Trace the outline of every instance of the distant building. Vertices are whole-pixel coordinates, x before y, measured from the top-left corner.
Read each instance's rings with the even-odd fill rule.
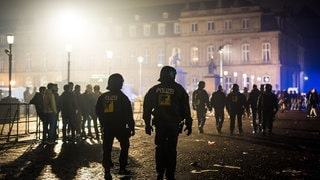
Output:
[[[263,9],[259,6],[244,0],[216,0],[154,6],[144,6],[127,9],[103,11],[99,13],[98,20],[89,22],[100,22],[88,27],[85,35],[72,39],[71,66],[71,81],[84,85],[88,83],[99,83],[104,87],[110,72],[119,72],[124,75],[126,83],[130,84],[138,95],[139,86],[139,68],[141,68],[143,94],[158,78],[160,68],[165,65],[170,65],[178,68],[177,80],[189,91],[193,91],[197,86],[198,81],[205,80],[207,84],[206,88],[210,92],[215,91],[221,82],[226,91],[235,83],[239,83],[240,89],[247,86],[250,90],[253,84],[272,84],[274,90],[279,90],[289,87],[298,87],[303,90],[304,64],[304,49],[301,44],[302,38],[297,31],[295,23],[285,14],[276,13]],[[51,21],[46,21],[43,16],[32,16],[33,20],[17,23],[13,32],[17,38],[13,48],[14,59],[13,64],[13,76],[18,86],[26,86],[30,87],[44,85],[50,82],[66,82],[67,74],[67,64],[66,39],[56,33],[57,27],[52,27]],[[0,52],[0,85],[8,85],[8,80],[6,75],[8,67],[7,57],[4,52]],[[5,34],[1,34],[1,47],[6,47]],[[137,59],[140,56],[144,57],[140,65]],[[107,57],[107,51],[112,51],[112,57]],[[218,52],[221,46],[221,54]]]

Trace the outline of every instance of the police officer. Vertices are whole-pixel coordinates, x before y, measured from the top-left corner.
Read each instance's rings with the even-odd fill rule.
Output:
[[[144,99],[143,110],[143,118],[145,122],[145,133],[150,135],[153,130],[153,124],[155,127],[155,140],[156,148],[155,153],[156,163],[157,179],[163,179],[164,173],[167,179],[170,180],[175,179],[176,162],[177,154],[176,150],[179,132],[182,130],[183,122],[185,123],[186,127],[183,131],[187,131],[187,135],[190,135],[192,131],[192,120],[190,112],[189,96],[183,87],[179,84],[175,82],[176,71],[173,67],[165,66],[161,69],[160,76],[160,84],[158,84],[149,89]],[[151,122],[151,117],[153,114],[152,125]]]
[[[192,97],[192,104],[193,108],[196,112],[197,115],[199,132],[201,133],[205,132],[203,130],[204,124],[205,126],[207,107],[210,111],[212,110],[209,101],[209,97],[207,91],[203,88],[205,88],[205,83],[204,81],[200,81],[198,84],[198,88],[193,92]]]
[[[268,132],[270,136],[272,134],[273,122],[276,114],[278,110],[278,101],[277,97],[272,91],[272,85],[270,84],[266,84],[265,87],[265,91],[266,92],[262,93],[260,101],[258,102],[260,107],[261,107],[262,113],[262,127],[263,135],[265,135],[266,130],[268,127]]]
[[[120,74],[116,73],[111,75],[108,80],[107,92],[103,93],[98,99],[96,105],[96,113],[99,118],[99,120],[104,132],[103,135],[103,164],[105,171],[105,179],[113,179],[110,173],[110,169],[113,165],[111,158],[111,154],[113,143],[115,137],[120,143],[121,150],[119,159],[120,163],[120,167],[119,174],[124,175],[130,174],[130,172],[126,169],[128,157],[128,152],[130,144],[129,140],[130,136],[134,136],[135,132],[135,126],[131,104],[127,96],[121,91],[123,84],[123,78]]]
[[[227,101],[226,108],[230,116],[230,133],[232,136],[235,128],[235,120],[237,117],[237,123],[239,131],[239,134],[242,134],[243,131],[242,126],[242,116],[244,112],[246,103],[246,98],[243,94],[239,92],[239,86],[238,84],[234,84],[232,88],[232,92],[230,92],[227,96]]]

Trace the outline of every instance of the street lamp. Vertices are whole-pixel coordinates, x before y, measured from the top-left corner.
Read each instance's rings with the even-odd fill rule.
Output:
[[[14,36],[12,34],[8,34],[7,37],[7,42],[9,45],[9,50],[7,49],[5,49],[5,53],[9,56],[9,98],[11,98],[12,94],[11,82],[12,78],[12,46],[14,42]]]
[[[245,72],[243,75],[243,88],[246,87],[247,87],[247,74]]]
[[[66,48],[68,55],[67,70],[67,80],[69,84],[70,81],[70,59],[72,48],[71,44],[68,44],[66,47]]]
[[[142,94],[142,65],[144,58],[141,56],[138,57],[139,69],[139,96],[143,95]]]
[[[235,72],[233,74],[236,81],[237,84],[237,78],[238,74],[239,73]]]
[[[222,55],[224,46],[222,46],[224,45],[220,46],[218,51],[219,51],[220,66],[220,84],[222,87],[223,83],[223,66]]]
[[[111,71],[111,64],[113,56],[113,52],[110,50],[109,50],[105,53],[107,53],[107,58],[109,62],[109,73],[108,71],[110,77]]]

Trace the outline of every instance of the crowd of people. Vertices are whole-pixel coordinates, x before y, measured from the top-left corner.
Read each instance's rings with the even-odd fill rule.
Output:
[[[59,96],[58,89],[58,85],[53,83],[48,83],[47,87],[41,86],[33,95],[26,92],[24,94],[28,103],[35,105],[37,115],[41,121],[43,130],[42,139],[43,143],[53,144],[57,142],[58,137],[58,133],[57,129],[60,116],[62,120],[62,142],[73,142],[80,139],[84,139],[88,137],[97,139],[99,141],[101,140],[98,119],[95,110],[96,101],[101,94],[99,85],[95,85],[93,88],[91,84],[87,85],[84,93],[81,93],[81,89],[80,85],[75,85],[71,82],[63,86],[63,91]],[[94,133],[92,133],[91,124],[93,121]]]
[[[179,134],[186,130],[189,136],[192,132],[192,125],[191,108],[196,111],[197,125],[199,133],[204,133],[207,111],[214,112],[217,132],[221,135],[226,111],[230,119],[229,133],[233,135],[236,130],[242,135],[242,121],[243,117],[252,118],[253,127],[252,132],[272,135],[273,122],[278,109],[282,109],[283,104],[291,110],[298,110],[302,107],[299,94],[292,93],[292,97],[283,92],[279,95],[275,94],[270,84],[261,85],[260,89],[254,84],[250,92],[247,88],[241,93],[238,84],[233,84],[230,93],[225,93],[220,84],[218,90],[209,95],[205,89],[205,81],[200,81],[197,88],[192,94],[191,105],[188,93],[181,85],[175,82],[176,70],[170,66],[164,66],[160,72],[159,83],[150,88],[145,95],[143,103],[143,119],[145,123],[145,133],[150,136],[155,130],[155,155],[157,179],[175,179],[175,170],[177,162],[177,145]],[[88,84],[82,94],[80,85],[75,85],[71,82],[63,86],[63,92],[58,95],[58,84],[48,83],[47,87],[42,86],[35,94],[25,94],[30,104],[34,104],[37,114],[43,125],[42,141],[47,144],[56,144],[58,139],[57,122],[60,116],[62,120],[62,139],[64,143],[77,141],[79,139],[94,138],[98,141],[103,138],[103,165],[105,172],[105,179],[113,179],[110,170],[114,165],[111,156],[113,142],[115,138],[120,142],[119,174],[127,175],[131,173],[126,167],[128,163],[128,153],[130,145],[130,137],[135,135],[135,124],[132,105],[128,97],[121,91],[124,81],[121,74],[116,73],[111,75],[108,80],[107,91],[102,93],[99,86]],[[317,116],[317,110],[319,99],[316,89],[312,89],[306,97],[308,117]]]
[[[252,85],[252,89],[249,93],[247,86],[240,93],[238,84],[234,84],[229,93],[225,93],[221,85],[218,86],[218,90],[212,93],[211,98],[205,89],[205,82],[201,80],[198,84],[198,88],[192,93],[192,106],[195,111],[198,122],[199,133],[203,133],[203,129],[206,119],[206,114],[209,109],[210,113],[213,110],[216,121],[217,131],[220,135],[225,116],[225,110],[228,114],[230,119],[230,134],[233,134],[235,129],[235,122],[237,122],[239,135],[243,132],[242,127],[242,118],[252,118],[253,129],[252,132],[255,133],[262,132],[263,136],[267,133],[272,134],[273,123],[275,116],[279,108],[282,112],[306,109],[307,117],[317,117],[317,111],[319,104],[319,95],[316,89],[310,90],[305,97],[301,93],[297,93],[294,91],[290,91],[289,93],[285,90],[280,93],[276,93],[272,88],[271,84],[261,85],[259,90],[256,84]]]

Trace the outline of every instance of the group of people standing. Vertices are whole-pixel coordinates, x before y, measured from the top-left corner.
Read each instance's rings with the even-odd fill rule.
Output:
[[[128,153],[130,145],[129,138],[135,135],[135,124],[133,116],[132,104],[127,96],[121,91],[124,81],[121,74],[116,73],[111,75],[108,80],[107,92],[101,93],[98,88],[92,93],[92,85],[87,85],[85,93],[80,94],[80,86],[76,85],[73,91],[73,83],[65,84],[63,93],[58,96],[58,88],[57,84],[50,83],[45,87],[41,87],[30,102],[31,104],[35,104],[37,113],[43,124],[43,140],[53,145],[57,139],[57,121],[60,111],[63,123],[62,131],[63,137],[63,141],[68,141],[67,134],[69,129],[71,133],[72,141],[76,134],[80,133],[84,136],[86,132],[84,128],[87,121],[88,125],[88,135],[91,135],[91,128],[89,123],[93,120],[97,140],[99,137],[99,132],[96,125],[97,117],[101,126],[103,141],[103,165],[105,172],[105,179],[113,179],[110,170],[114,165],[112,161],[111,154],[114,138],[120,142],[119,175],[127,175],[131,173],[126,167],[128,163]],[[188,137],[192,132],[192,120],[189,100],[189,96],[184,88],[179,84],[175,82],[176,70],[170,66],[164,66],[160,72],[159,84],[151,87],[145,96],[143,106],[143,117],[145,124],[145,133],[151,135],[155,127],[155,152],[157,179],[162,180],[165,176],[167,180],[174,180],[177,160],[177,149],[178,137],[181,132],[186,130]],[[81,129],[79,125],[80,114],[82,117]]]
[[[88,84],[84,93],[81,93],[81,89],[80,85],[75,85],[71,82],[63,86],[63,91],[60,96],[58,93],[58,85],[53,83],[48,83],[47,87],[41,86],[31,99],[29,103],[35,105],[37,114],[42,123],[43,130],[42,141],[45,143],[52,144],[56,143],[58,136],[57,130],[58,122],[61,112],[62,124],[62,142],[73,142],[80,138],[84,139],[88,137],[95,138],[99,141],[100,139],[97,117],[95,110],[96,101],[101,94],[99,85],[95,85],[93,89],[92,84]],[[93,122],[95,134],[94,136],[91,129],[91,122]]]
[[[272,87],[270,84],[262,85],[261,84],[260,91],[254,83],[253,88],[250,92],[246,91],[245,90],[242,94],[239,90],[239,85],[234,83],[230,93],[226,94],[223,90],[221,85],[218,86],[218,90],[212,93],[211,98],[205,89],[205,82],[201,80],[198,84],[198,88],[192,93],[192,108],[196,111],[198,123],[199,133],[204,133],[203,128],[206,120],[206,116],[207,110],[211,111],[214,110],[214,114],[216,122],[216,128],[218,133],[220,134],[223,132],[221,131],[225,116],[225,109],[230,117],[230,134],[233,135],[234,134],[236,119],[237,121],[238,131],[241,135],[243,131],[242,126],[242,119],[245,112],[249,117],[250,113],[252,115],[253,129],[252,133],[262,132],[264,136],[267,129],[269,134],[272,134],[272,130],[274,118],[278,110],[278,101],[276,95],[272,91]]]

